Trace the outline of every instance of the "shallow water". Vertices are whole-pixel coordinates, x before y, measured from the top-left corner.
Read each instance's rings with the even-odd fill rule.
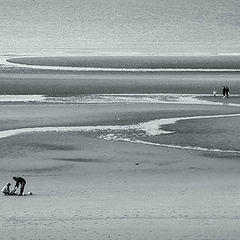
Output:
[[[75,132],[84,133],[102,139],[114,141],[121,141],[183,149],[190,150],[194,150],[206,152],[233,153],[239,154],[240,150],[238,141],[240,134],[239,129],[237,128],[240,115],[240,112],[233,114],[223,114],[203,115],[180,117],[173,117],[169,118],[165,117],[138,123],[129,123],[126,125],[99,125],[79,126],[39,127],[24,128],[0,131],[0,139],[17,135],[50,132],[62,133],[63,132]],[[98,104],[101,109],[101,104],[130,104],[134,107],[134,103],[143,104],[176,104],[185,105],[187,104],[199,106],[216,106],[240,108],[240,104],[232,103],[225,104],[221,102],[208,101],[199,99],[205,95],[194,94],[125,94],[108,94],[96,95],[91,95],[60,97],[51,97],[39,95],[10,95],[0,96],[0,103],[4,104],[8,103],[15,104],[19,103],[24,104],[64,104],[62,105],[71,104]],[[235,98],[239,98],[238,94]]]
[[[150,119],[143,121],[130,121],[126,124],[77,126],[66,126],[28,127],[17,129],[11,129],[0,132],[0,138],[4,138],[24,134],[34,134],[42,132],[78,132],[106,140],[132,142],[136,143],[207,152],[213,152],[239,154],[239,131],[237,127],[240,111],[240,87],[239,74],[226,72],[222,73],[190,73],[186,72],[176,73],[156,73],[111,71],[107,73],[99,72],[85,72],[77,73],[71,72],[44,70],[40,68],[33,71],[32,66],[25,68],[17,68],[13,65],[9,67],[6,61],[0,68],[0,79],[1,86],[0,105],[13,104],[36,104],[60,104],[65,105],[98,104],[100,109],[104,104],[131,104],[134,109],[134,104],[172,104],[197,106],[210,106],[235,108],[235,114],[223,114],[219,112],[202,116],[199,112],[184,116],[171,118],[164,116],[160,118]],[[223,99],[221,95],[222,85],[228,85],[230,89],[230,99]],[[212,90],[217,90],[217,97],[212,96]],[[5,70],[10,68],[10,72]]]

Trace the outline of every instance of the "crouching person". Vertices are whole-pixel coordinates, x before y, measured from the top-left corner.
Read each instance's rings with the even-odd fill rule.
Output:
[[[11,195],[10,189],[11,183],[7,183],[2,189],[2,194],[7,195]]]
[[[26,180],[24,178],[20,177],[15,177],[11,178],[15,181],[16,181],[16,183],[14,188],[13,190],[15,194],[15,192],[19,186],[20,184],[20,192],[19,194],[20,196],[23,195],[24,189],[26,182]]]

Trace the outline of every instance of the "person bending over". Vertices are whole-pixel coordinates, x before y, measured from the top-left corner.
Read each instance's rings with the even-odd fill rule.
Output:
[[[15,192],[19,186],[20,184],[20,192],[19,194],[20,196],[23,195],[24,188],[26,183],[26,180],[24,178],[20,177],[14,177],[12,178],[15,182],[16,180],[16,183],[13,191]]]

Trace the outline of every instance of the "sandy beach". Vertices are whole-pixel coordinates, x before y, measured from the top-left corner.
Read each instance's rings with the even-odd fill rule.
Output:
[[[15,174],[23,173],[28,182],[27,189],[34,192],[34,196],[24,197],[1,197],[1,201],[5,206],[1,213],[2,231],[2,238],[23,239],[77,239],[81,238],[90,239],[183,239],[237,239],[239,234],[238,224],[239,212],[239,191],[239,165],[235,159],[218,159],[197,156],[189,152],[183,152],[153,147],[120,143],[113,143],[76,136],[67,136],[47,135],[40,136],[23,139],[16,138],[14,142],[8,142],[9,146],[16,146],[20,149],[18,156],[10,160],[14,168],[1,171],[1,182]],[[22,169],[23,164],[33,169]],[[20,145],[24,139],[26,147]]]
[[[173,0],[90,0],[0,0],[0,173],[1,201],[0,220],[0,240],[187,240],[240,240],[240,235],[240,33],[240,3],[235,0],[213,0],[209,1]]]
[[[1,165],[1,172],[0,181],[4,183],[10,180],[12,176],[17,175],[23,176],[27,180],[26,191],[32,191],[33,195],[24,197],[12,196],[6,197],[1,195],[1,201],[4,207],[1,212],[1,236],[6,239],[146,239],[238,239],[239,233],[239,169],[239,154],[213,153],[198,151],[185,150],[118,141],[109,141],[98,138],[95,132],[40,132],[23,134],[0,139]],[[0,105],[1,115],[1,131],[12,129],[51,126],[98,126],[134,124],[160,118],[225,114],[234,114],[239,113],[239,107],[181,104],[64,104],[50,104],[12,103]],[[223,118],[208,122],[208,130],[217,124],[226,124],[231,118]],[[196,129],[201,130],[199,123],[192,126],[188,121],[182,122],[186,124],[188,133],[193,136]],[[177,124],[163,127],[176,130]],[[180,133],[172,136],[172,140],[184,133]],[[192,138],[190,141],[197,143],[197,139]]]

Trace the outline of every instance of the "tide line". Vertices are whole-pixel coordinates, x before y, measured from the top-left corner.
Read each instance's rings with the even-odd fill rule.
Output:
[[[167,144],[155,143],[146,141],[138,140],[133,140],[125,138],[126,139],[122,138],[123,139],[118,139],[125,142],[138,143],[148,145],[158,146],[162,147],[178,149],[187,150],[200,151],[207,152],[230,153],[235,153],[240,154],[240,151],[234,150],[215,149],[214,149],[197,146],[196,147],[192,146],[185,146],[175,145]]]
[[[219,68],[213,69],[215,68],[161,68],[115,68],[93,67],[80,67],[58,66],[52,66],[34,65],[21,63],[11,62],[6,58],[2,58],[0,61],[0,65],[1,64],[7,67],[15,67],[26,68],[44,70],[66,71],[93,72],[240,72],[240,69],[230,68],[229,69]]]
[[[123,139],[121,135],[113,133],[109,134],[109,131],[122,131],[133,130],[138,131],[145,132],[146,136],[151,136],[165,134],[170,134],[174,132],[170,131],[161,130],[162,126],[176,123],[178,121],[198,119],[220,118],[233,117],[239,117],[240,113],[237,114],[215,115],[202,116],[198,116],[184,117],[174,118],[158,119],[131,125],[119,125],[97,126],[73,126],[51,127],[43,127],[25,128],[15,129],[0,131],[0,139],[23,134],[55,132],[59,133],[70,132],[85,132],[94,131],[92,132],[101,131],[108,131],[108,132],[105,136],[101,135],[100,137],[107,140],[113,140],[126,141],[127,138]],[[185,147],[187,146],[181,146],[162,144],[156,143],[146,142],[139,140],[134,140],[135,143],[139,143],[158,146],[179,148],[184,149],[188,149],[202,151],[224,152],[235,153],[239,153],[239,151],[212,149],[191,146]],[[129,138],[127,141],[131,141]]]
[[[186,104],[209,105],[213,105],[235,107],[240,107],[240,104],[234,103],[224,102],[216,102],[208,100],[200,99],[198,98],[204,96],[209,97],[211,95],[207,94],[165,94],[159,93],[161,94],[88,94],[84,94],[77,96],[60,96],[54,97],[43,95],[0,95],[0,103],[4,103],[9,102],[13,103],[16,102],[46,103],[52,103],[75,104],[107,104],[124,103],[128,104],[133,103],[156,104]],[[230,96],[236,97],[240,96],[235,94]]]
[[[240,117],[240,113],[236,113],[238,114],[230,114],[214,115],[198,116],[182,117],[174,118],[158,119],[142,123],[139,124],[138,127],[143,130],[150,135],[159,135],[159,131],[162,126],[167,125],[174,124],[179,121],[187,120],[204,119],[218,118],[235,117]],[[173,133],[169,131],[167,131],[164,132],[167,133]],[[162,129],[161,131],[163,131]]]
[[[35,94],[31,95],[0,95],[0,102],[43,102],[45,100],[45,96],[44,95],[40,95]]]

